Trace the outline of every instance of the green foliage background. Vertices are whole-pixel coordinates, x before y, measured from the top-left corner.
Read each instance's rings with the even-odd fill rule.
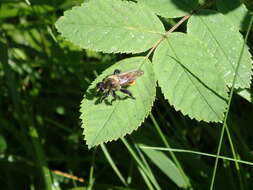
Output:
[[[185,153],[176,153],[151,149],[143,149],[142,146],[163,147],[198,151],[216,155],[221,131],[221,124],[201,122],[192,119],[196,115],[183,116],[185,108],[177,107],[177,99],[171,99],[174,89],[167,89],[166,92],[157,87],[155,95],[153,74],[145,76],[131,91],[149,105],[143,109],[141,103],[136,110],[123,104],[120,108],[132,117],[136,116],[135,111],[143,115],[136,125],[134,119],[125,124],[120,121],[121,115],[116,113],[114,120],[122,124],[122,132],[119,137],[134,130],[142,123],[138,130],[125,138],[89,150],[83,139],[80,116],[80,103],[86,90],[95,86],[96,82],[119,66],[120,60],[129,60],[133,59],[131,54],[107,54],[81,49],[80,47],[96,50],[89,41],[76,41],[76,45],[72,44],[59,35],[55,27],[56,21],[62,16],[64,11],[80,5],[84,2],[80,0],[23,0],[0,0],[0,7],[0,175],[1,189],[99,189],[206,189],[210,187],[215,158]],[[124,39],[126,43],[132,39],[135,43],[126,46],[118,40],[119,44],[113,44],[109,37],[96,44],[97,50],[105,52],[126,52],[139,53],[140,58],[146,54],[140,53],[150,48],[160,37],[155,34],[150,34],[149,27],[158,29],[150,33],[161,33],[165,31],[156,19],[154,12],[160,16],[166,30],[170,29],[176,22],[190,10],[197,7],[196,0],[185,10],[173,0],[171,6],[154,6],[150,0],[139,0],[138,2],[147,6],[139,17],[135,15],[139,12],[131,12],[136,19],[129,23],[134,26],[145,25],[147,32],[130,34],[123,29],[111,33],[112,38],[118,32],[126,35]],[[252,161],[252,133],[253,114],[252,99],[252,89],[247,81],[237,85],[250,88],[238,90],[234,94],[226,125],[229,126],[230,136],[225,135],[221,149],[221,155],[242,160]],[[205,14],[190,18],[188,24],[184,23],[176,31],[193,35],[185,37],[184,42],[189,41],[186,45],[193,42],[187,38],[201,39],[203,30],[208,34],[205,28],[200,29],[196,19],[201,17],[207,24],[199,26],[208,26],[214,36],[221,40],[228,36],[230,41],[224,42],[222,50],[214,48],[215,44],[210,36],[209,43],[204,45],[210,51],[203,54],[211,54],[214,50],[220,59],[219,64],[225,60],[220,51],[225,50],[230,58],[241,50],[241,46],[232,47],[235,42],[242,44],[244,40],[235,33],[236,29],[222,33],[219,28],[225,25],[220,18],[220,13],[233,18],[243,18],[234,23],[244,37],[250,20],[242,16],[246,7],[250,10],[253,6],[252,1],[245,1],[245,6],[233,0],[235,6],[225,6],[227,1],[217,1],[217,7],[212,3],[206,8],[221,12],[216,15],[219,22],[213,25]],[[219,164],[214,185],[218,189],[252,189],[252,163],[236,165],[232,162],[223,159]],[[156,50],[152,61],[156,63],[154,72],[162,75],[164,61],[160,49]],[[194,62],[194,56],[198,47],[191,51],[192,58],[186,58],[187,52],[179,52],[182,59],[187,59],[184,63]],[[251,28],[247,44],[252,55],[253,32]],[[138,94],[138,88],[142,89],[145,84],[150,85],[150,90],[143,94]],[[82,108],[83,114],[96,114],[96,109],[92,106],[90,110]],[[95,30],[91,38],[101,38],[104,31]],[[56,171],[74,176],[82,177],[84,182],[79,181]],[[152,17],[157,26],[146,22],[145,16]],[[222,120],[213,117],[206,108],[204,114],[210,116],[210,121]],[[181,39],[176,38],[178,34],[173,34],[174,45],[179,43]],[[88,143],[93,146],[112,139],[104,139],[99,142]],[[169,79],[157,82],[162,88]],[[153,73],[147,64],[144,73]],[[207,73],[217,74],[216,80],[220,75],[213,72],[211,66]],[[218,110],[224,110],[226,106],[217,105]],[[100,15],[102,23],[106,21],[106,17]],[[225,82],[231,87],[231,77]],[[74,28],[69,27],[67,33],[73,32]],[[93,123],[98,122],[95,117],[90,119]],[[163,10],[170,9],[174,11],[169,13]],[[123,67],[123,70],[132,67],[128,65]],[[231,152],[231,141],[235,150]],[[221,95],[226,97],[226,93],[222,90]],[[97,76],[109,67],[103,75]],[[144,42],[136,40],[143,37]],[[174,47],[180,51],[182,47]],[[148,115],[152,105],[152,113]],[[245,58],[244,62],[252,61]],[[137,42],[143,45],[135,46]],[[170,72],[175,72],[175,66]],[[189,102],[195,97],[189,97]],[[161,4],[165,0],[158,0]],[[89,128],[91,135],[93,128]],[[123,9],[127,15],[128,10]],[[220,86],[225,86],[221,81]],[[233,51],[229,52],[230,46]],[[247,72],[242,69],[241,73]],[[199,48],[200,52],[205,51]],[[98,9],[96,13],[101,13]],[[131,38],[134,34],[135,39]],[[246,78],[250,76],[249,72]]]

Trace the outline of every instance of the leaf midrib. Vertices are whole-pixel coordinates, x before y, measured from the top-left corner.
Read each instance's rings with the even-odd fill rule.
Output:
[[[117,107],[119,103],[118,101],[117,103],[113,108],[111,112],[107,118],[104,122],[103,124],[97,132],[92,143],[91,142],[90,146],[94,146],[98,144],[95,143],[102,130],[103,130],[106,125],[110,120]]]
[[[186,68],[182,68],[184,72],[185,72],[187,77],[191,82],[195,88],[202,98],[206,104],[210,109],[211,110],[212,110],[214,114],[215,112],[216,117],[217,117],[218,121],[220,120],[219,117],[220,119],[219,115],[212,107],[208,102],[208,101],[205,97],[201,92],[201,91],[195,83],[194,83],[189,75],[189,73],[184,69]],[[176,53],[176,52],[172,46],[170,42],[168,42],[168,43],[174,54],[177,58],[179,60],[180,60]],[[217,121],[217,120],[213,120],[213,121]],[[179,65],[181,66],[180,63]]]

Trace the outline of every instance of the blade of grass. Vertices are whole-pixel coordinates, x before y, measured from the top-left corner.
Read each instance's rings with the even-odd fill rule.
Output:
[[[126,147],[138,165],[143,171],[148,178],[156,188],[157,190],[161,190],[160,186],[159,185],[156,181],[152,174],[150,174],[150,173],[147,168],[146,168],[144,164],[139,158],[135,152],[125,138],[121,138],[121,139],[123,143]]]
[[[140,152],[139,145],[138,144],[134,144],[135,148],[137,151],[137,152],[139,155],[142,161],[146,167],[149,172],[151,172],[152,175],[152,171],[148,164],[148,163],[141,151]]]
[[[11,135],[15,137],[18,142],[19,142],[21,146],[22,145],[25,150],[31,152],[31,144],[28,138],[16,128],[14,127],[12,123],[2,118],[4,118],[4,117],[2,113],[0,113],[0,123],[1,127],[5,130]]]
[[[237,155],[235,151],[232,139],[230,134],[229,129],[227,125],[228,124],[224,124],[227,126],[225,126],[226,132],[227,133],[230,146],[232,153],[234,159],[237,160]],[[242,189],[244,189],[244,186],[240,170],[240,167],[237,161],[235,161],[235,165],[237,172],[239,180],[240,185],[240,189],[244,190]]]
[[[47,166],[47,161],[46,161],[42,146],[41,145],[41,144],[38,133],[36,129],[32,124],[29,128],[29,136],[31,137],[33,145],[34,145],[35,152],[37,163],[37,164],[39,167],[41,175],[44,181],[45,187],[46,190],[51,190],[53,185],[52,186],[51,173],[49,169]]]
[[[135,148],[136,148],[137,152],[139,155],[141,159],[144,164],[144,165],[149,173],[149,174],[152,179],[152,181],[155,181],[153,182],[157,184],[154,186],[159,186],[154,175],[153,174],[151,169],[146,159],[145,158],[145,157],[142,153],[139,148],[139,144],[134,144]]]
[[[17,90],[17,85],[14,74],[11,69],[8,63],[8,45],[7,47],[6,43],[2,43],[0,40],[0,62],[2,65],[4,73],[4,75],[6,79],[6,83],[8,88],[8,92],[14,105],[15,111],[18,113],[22,113],[22,109],[19,102],[20,102],[20,97],[16,90]]]
[[[149,190],[154,190],[154,189],[147,176],[143,170],[140,166],[137,166],[138,169],[140,173],[144,180],[144,181],[146,184]]]
[[[133,168],[134,160],[131,159],[130,162],[129,166],[129,170],[127,178],[127,180],[126,180],[128,185],[130,186],[132,182],[133,176]]]
[[[127,187],[128,185],[122,174],[120,172],[113,160],[105,145],[103,144],[100,145],[103,152],[107,160],[116,174],[119,178],[122,183]]]
[[[228,114],[231,103],[232,97],[233,95],[235,82],[237,78],[238,72],[238,71],[242,57],[244,51],[245,45],[247,41],[250,29],[251,29],[253,20],[253,16],[252,14],[250,21],[247,31],[244,41],[244,43],[241,50],[238,62],[236,67],[235,74],[233,80],[231,91],[230,91],[228,104],[227,111],[226,110],[224,120],[223,122],[222,129],[219,142],[217,153],[217,158],[216,156],[215,163],[212,178],[210,188],[210,190],[213,190],[214,182],[217,170],[218,162],[221,149],[221,147],[223,139],[225,128],[227,132],[227,124],[226,126]]]
[[[31,6],[31,4],[29,0],[25,0],[25,1],[27,4],[27,5]]]
[[[48,123],[53,125],[58,128],[66,132],[71,133],[72,133],[72,130],[60,123],[56,121],[46,117],[44,118],[47,123],[48,121]]]
[[[172,158],[179,170],[184,179],[185,182],[190,189],[192,188],[191,184],[188,178],[184,172],[179,161],[177,159],[175,155],[172,151],[169,151],[170,154]],[[150,117],[156,129],[162,140],[164,144],[167,148],[170,148],[170,146],[164,135],[161,130],[160,127],[156,121],[152,113],[151,112]]]
[[[92,190],[93,188],[93,187],[95,180],[94,175],[95,161],[95,157],[97,148],[94,148],[94,149],[92,153],[91,165],[89,175],[89,180],[87,190]]]
[[[45,187],[46,190],[51,190],[52,186],[51,173],[47,166],[47,161],[46,161],[42,146],[41,145],[37,131],[33,124],[32,119],[33,117],[27,113],[22,110],[24,110],[20,102],[20,97],[17,91],[17,82],[8,63],[8,46],[4,43],[0,42],[0,62],[2,63],[4,72],[7,80],[7,84],[12,101],[14,105],[14,109],[17,112],[19,125],[21,126],[21,131],[23,134],[23,136],[27,136],[27,131],[31,139],[35,153],[35,157],[36,161],[41,177],[43,180]],[[30,151],[27,153],[31,155]],[[26,116],[25,118],[25,114],[27,114]],[[27,128],[28,125],[28,130]]]
[[[189,150],[183,149],[168,148],[158,147],[142,146],[139,147],[142,149],[150,149],[154,150],[169,151],[183,153],[187,153],[199,155],[210,157],[215,157],[216,159],[216,155],[202,152]],[[253,166],[253,162],[246,161],[242,160],[234,159],[229,157],[223,156],[219,156],[219,158],[226,160],[240,163],[248,165]]]

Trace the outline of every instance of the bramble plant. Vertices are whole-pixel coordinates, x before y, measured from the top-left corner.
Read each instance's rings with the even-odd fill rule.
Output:
[[[108,141],[115,140],[128,134],[137,129],[149,114],[155,99],[156,81],[161,89],[165,97],[173,107],[194,120],[210,122],[222,122],[228,105],[228,92],[236,74],[235,88],[249,88],[252,71],[252,66],[249,50],[245,47],[240,59],[240,51],[245,43],[239,31],[241,29],[240,22],[235,21],[234,15],[247,16],[247,9],[243,6],[229,14],[224,14],[227,8],[222,0],[216,2],[218,11],[203,9],[195,0],[178,2],[160,0],[156,1],[148,0],[139,0],[135,2],[112,0],[98,0],[87,2],[66,12],[56,23],[56,27],[63,37],[82,48],[107,53],[130,53],[135,54],[149,51],[146,56],[128,58],[118,62],[103,72],[90,86],[81,104],[81,119],[83,124],[85,139],[89,147],[95,146]],[[130,87],[136,96],[136,100],[131,99],[119,100],[110,105],[105,103],[98,103],[94,89],[96,84],[115,69],[124,71],[142,68],[145,74],[138,81],[136,85]],[[162,22],[157,15],[167,18],[184,17],[172,29],[166,32]],[[187,33],[173,32],[177,27],[184,23],[188,18]]]

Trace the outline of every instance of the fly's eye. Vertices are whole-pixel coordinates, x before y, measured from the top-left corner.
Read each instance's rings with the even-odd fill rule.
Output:
[[[120,74],[120,70],[119,69],[115,69],[113,74],[115,75]]]
[[[99,82],[98,84],[97,82],[96,88],[99,90],[104,90],[103,83],[104,82]]]
[[[97,83],[96,87],[99,88],[101,84],[101,82]]]

